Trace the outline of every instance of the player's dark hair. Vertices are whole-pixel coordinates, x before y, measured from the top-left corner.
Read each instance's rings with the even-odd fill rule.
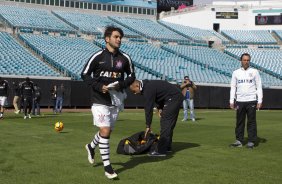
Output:
[[[124,34],[121,28],[120,28],[113,26],[108,26],[105,28],[104,35],[104,40],[106,37],[110,37],[111,36],[113,31],[118,31],[120,33],[121,37],[121,39],[124,35]]]
[[[244,56],[248,56],[250,60],[251,58],[250,54],[246,53],[243,53],[240,58],[240,61],[242,61],[242,59]]]

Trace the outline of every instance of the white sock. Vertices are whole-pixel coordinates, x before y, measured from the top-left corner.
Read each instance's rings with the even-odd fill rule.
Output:
[[[100,138],[99,131],[98,131],[95,135],[91,143],[90,144],[93,149],[97,148],[96,147],[99,143]]]
[[[109,138],[105,138],[100,136],[99,144],[99,148],[100,152],[103,162],[104,167],[110,165],[110,153]]]

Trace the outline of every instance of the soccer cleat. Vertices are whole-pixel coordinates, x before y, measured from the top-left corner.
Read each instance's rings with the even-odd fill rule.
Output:
[[[192,118],[192,121],[195,122],[196,121],[195,118]]]
[[[240,141],[236,140],[234,143],[230,144],[230,147],[242,147],[242,143]]]
[[[182,119],[182,122],[187,121],[187,119]]]
[[[165,154],[159,153],[155,151],[151,152],[147,155],[149,156],[156,157],[164,157],[167,155]]]
[[[29,119],[31,119],[31,115],[29,113],[28,115]]]
[[[87,149],[88,156],[88,160],[90,164],[94,164],[95,162],[94,158],[95,154],[94,150],[91,146],[90,144],[86,144],[85,147],[86,151]]]
[[[246,148],[253,149],[254,147],[254,143],[252,142],[248,142],[246,146]]]
[[[109,179],[116,179],[118,176],[115,172],[111,173],[105,172],[105,176]]]
[[[24,116],[24,119],[28,118],[26,117],[28,116]]]
[[[109,179],[117,179],[118,176],[113,169],[111,165],[108,165],[104,167],[105,171],[105,176]]]

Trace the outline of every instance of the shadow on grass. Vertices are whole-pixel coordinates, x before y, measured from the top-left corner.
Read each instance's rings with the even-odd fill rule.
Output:
[[[172,158],[175,153],[182,150],[200,146],[199,144],[193,143],[177,142],[173,142],[173,152],[168,154],[164,157],[151,157],[146,154],[144,155],[129,155],[130,158],[131,156],[130,160],[124,163],[113,163],[113,165],[120,165],[123,167],[116,170],[117,173],[120,173],[128,169],[131,169],[137,166],[138,165],[150,162],[157,162],[165,160]]]
[[[266,143],[267,141],[267,139],[259,137],[257,137],[257,140],[255,146],[259,146],[260,143]]]

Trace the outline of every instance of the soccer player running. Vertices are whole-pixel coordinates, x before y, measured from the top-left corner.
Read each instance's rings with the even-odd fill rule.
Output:
[[[121,47],[121,40],[124,35],[122,30],[117,27],[110,26],[105,28],[104,37],[106,44],[106,48],[93,54],[84,67],[81,76],[84,81],[93,89],[92,98],[92,106],[91,110],[93,115],[94,125],[100,128],[99,130],[95,135],[91,143],[85,145],[85,147],[88,153],[88,161],[92,164],[94,164],[95,147],[99,146],[100,153],[102,158],[105,171],[105,176],[110,179],[114,179],[118,176],[113,169],[110,162],[110,148],[109,141],[111,133],[119,113],[121,104],[115,103],[118,101],[123,103],[122,95],[124,89],[134,82],[135,78],[134,69],[132,62],[129,56],[118,49]],[[125,80],[125,72],[127,76]]]
[[[247,115],[247,125],[248,139],[247,148],[252,148],[255,146],[255,142],[257,138],[256,109],[260,109],[262,106],[262,102],[263,96],[261,80],[259,73],[257,70],[250,67],[250,62],[251,56],[247,53],[241,54],[241,62],[242,68],[238,69],[233,72],[231,81],[230,100],[230,108],[236,110],[236,126],[235,131],[236,137],[236,141],[229,146],[236,147],[242,147],[244,139],[245,120]],[[236,105],[234,104],[234,100],[236,101]]]
[[[0,119],[3,119],[4,112],[6,103],[7,103],[7,100],[9,88],[8,81],[4,80],[0,77]]]
[[[172,143],[173,131],[175,127],[179,113],[180,108],[184,98],[182,94],[181,89],[175,85],[168,83],[170,82],[159,80],[135,80],[135,82],[130,86],[130,90],[135,94],[140,94],[144,96],[145,102],[145,108],[146,124],[145,137],[151,130],[151,126],[153,114],[153,109],[156,102],[158,109],[162,109],[160,116],[160,128],[161,126],[160,134],[160,138],[157,145],[156,149],[149,153],[149,156],[166,156],[166,153],[172,151]]]

